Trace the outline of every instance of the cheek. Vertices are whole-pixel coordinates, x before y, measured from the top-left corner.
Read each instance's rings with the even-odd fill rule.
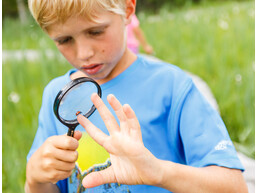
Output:
[[[59,47],[57,46],[58,49],[63,56],[71,63],[73,60],[73,54],[72,50],[64,47]]]
[[[125,39],[121,36],[115,36],[117,37],[110,38],[106,45],[105,49],[102,49],[102,53],[109,56],[114,57],[118,56],[119,54],[120,56],[122,51],[123,53],[124,43],[125,45],[124,40]],[[119,37],[121,38],[116,38]]]
[[[64,47],[56,45],[57,47],[57,48],[63,56],[66,56],[68,52],[66,50]]]
[[[105,56],[105,58],[113,58],[118,54],[120,49],[121,49],[121,46],[117,43],[119,42],[109,41],[104,44],[106,45],[102,45],[101,48],[100,53],[104,55],[102,56]]]
[[[75,54],[72,49],[64,48],[59,48],[57,47],[60,52],[68,62],[68,63],[74,67],[74,68],[78,68]]]
[[[107,43],[105,48],[105,52],[118,52],[124,47],[125,41],[125,37],[123,36],[125,36],[122,29],[121,30],[117,30],[114,34],[114,32],[110,32],[106,37],[106,43]]]

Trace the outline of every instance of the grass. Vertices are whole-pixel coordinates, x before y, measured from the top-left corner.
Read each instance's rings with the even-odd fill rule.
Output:
[[[2,34],[3,38],[2,47],[3,50],[12,50],[21,49],[19,50],[28,49],[34,49],[38,50],[38,49],[42,50],[47,48],[48,49],[55,49],[55,46],[51,39],[43,32],[32,18],[30,18],[28,24],[26,25],[22,25],[16,20],[10,19],[6,18],[8,19],[3,20]]]
[[[218,102],[222,117],[238,150],[253,158],[255,154],[254,123],[254,62],[255,58],[254,51],[254,1],[242,3],[235,2],[215,4],[204,4],[200,6],[189,7],[173,11],[163,8],[158,15],[140,13],[139,18],[148,40],[153,45],[157,57],[174,64],[199,76],[206,81],[212,90]],[[2,76],[3,82],[2,88],[3,122],[3,176],[2,180],[3,192],[7,193],[18,192],[23,192],[23,187],[25,180],[26,156],[32,143],[37,127],[37,118],[40,108],[43,89],[50,80],[57,76],[64,74],[70,67],[65,61],[56,57],[50,59],[44,56],[35,61],[21,60],[3,60]],[[47,49],[57,50],[51,41],[32,20],[28,25],[22,26],[17,20],[3,20],[3,50],[32,49],[37,49],[41,52]]]

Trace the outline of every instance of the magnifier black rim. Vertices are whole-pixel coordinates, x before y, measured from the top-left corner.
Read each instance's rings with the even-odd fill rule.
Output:
[[[69,127],[75,127],[79,124],[77,120],[78,119],[70,120],[66,120],[59,116],[59,108],[61,101],[66,94],[68,92],[75,86],[84,82],[90,82],[94,83],[97,88],[97,94],[101,97],[102,94],[101,89],[98,83],[92,79],[88,77],[80,77],[69,82],[64,88],[60,90],[55,99],[53,107],[54,108],[54,112],[59,121]],[[93,105],[89,111],[85,114],[82,116],[85,116],[87,119],[96,109],[97,108]]]

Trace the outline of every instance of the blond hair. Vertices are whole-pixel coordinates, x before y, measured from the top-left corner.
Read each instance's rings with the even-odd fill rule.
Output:
[[[97,17],[97,12],[100,11],[106,10],[120,15],[125,16],[126,0],[28,0],[29,8],[34,18],[39,25],[45,30],[47,30],[47,27],[53,24],[60,23],[64,23],[69,17],[74,16],[81,16],[85,17],[93,22]]]

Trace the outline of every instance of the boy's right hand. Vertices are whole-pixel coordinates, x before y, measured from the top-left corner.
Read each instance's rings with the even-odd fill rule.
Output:
[[[27,168],[26,173],[27,183],[33,186],[34,185],[48,183],[55,183],[68,177],[72,174],[72,171],[75,167],[75,163],[78,157],[78,153],[76,150],[79,144],[78,141],[81,138],[82,134],[80,131],[76,131],[73,138],[67,135],[55,136],[49,137],[43,144],[31,157],[27,164]]]

